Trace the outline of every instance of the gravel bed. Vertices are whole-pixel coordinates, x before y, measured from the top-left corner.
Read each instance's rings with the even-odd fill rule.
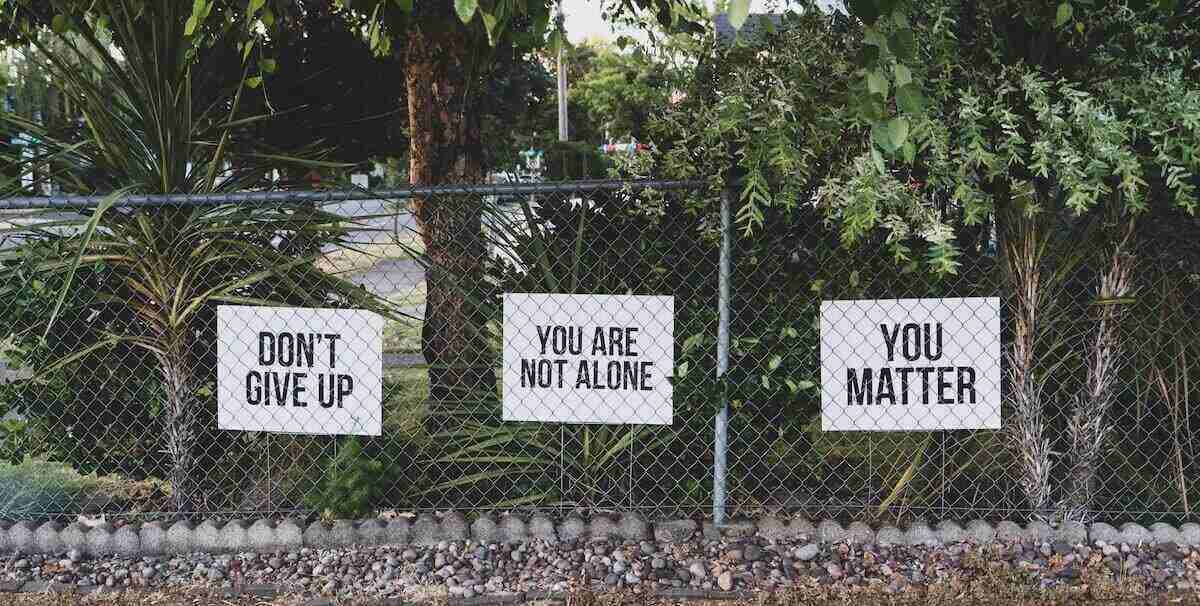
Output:
[[[748,537],[707,541],[698,533],[686,541],[622,541],[607,539],[482,545],[470,541],[443,542],[431,547],[385,546],[344,549],[301,549],[270,554],[251,554],[87,558],[76,549],[53,556],[11,553],[4,558],[0,580],[10,591],[33,582],[59,586],[155,589],[201,585],[236,590],[249,586],[273,586],[295,595],[420,599],[502,597],[542,592],[615,591],[636,593],[705,591],[738,592],[778,591],[801,587],[866,587],[898,595],[928,586],[1005,574],[1025,589],[1051,589],[1114,581],[1151,592],[1193,594],[1200,585],[1200,550],[1172,543],[1147,546],[1097,543],[1015,543],[975,546],[966,542],[937,547],[892,547]]]

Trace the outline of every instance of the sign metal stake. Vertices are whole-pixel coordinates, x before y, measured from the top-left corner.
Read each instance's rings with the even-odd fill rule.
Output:
[[[713,517],[715,525],[719,526],[725,523],[726,509],[726,488],[729,408],[727,391],[724,386],[724,377],[728,369],[729,353],[731,246],[732,235],[730,190],[726,188],[722,192],[720,200],[721,230],[718,295],[719,318],[717,337],[717,378],[722,387],[722,397],[721,408],[714,421]]]

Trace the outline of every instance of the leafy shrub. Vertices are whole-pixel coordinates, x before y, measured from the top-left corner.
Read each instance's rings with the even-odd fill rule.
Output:
[[[335,457],[328,463],[318,490],[307,499],[309,505],[326,517],[340,519],[360,518],[371,513],[384,491],[389,466],[365,452],[362,444],[356,436],[342,442]]]

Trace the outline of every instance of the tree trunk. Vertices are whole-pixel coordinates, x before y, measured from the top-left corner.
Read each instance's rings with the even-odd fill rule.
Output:
[[[478,196],[456,195],[414,199],[414,212],[430,266],[426,272],[426,312],[422,335],[422,350],[429,367],[431,401],[436,405],[457,404],[494,399],[496,383],[491,352],[483,332],[484,316],[481,310],[483,261],[486,251],[481,230],[482,199]],[[405,47],[407,96],[410,133],[410,184],[422,186],[452,183],[479,183],[484,182],[475,84],[474,46],[478,41],[454,18],[447,1],[445,19],[430,19],[426,27],[412,27]]]
[[[182,513],[195,513],[201,510],[200,491],[194,457],[198,429],[196,421],[198,403],[194,399],[195,389],[192,378],[192,370],[186,342],[181,336],[171,339],[167,350],[159,354],[159,362],[165,385],[167,446],[172,465],[170,474],[172,505],[174,511]]]

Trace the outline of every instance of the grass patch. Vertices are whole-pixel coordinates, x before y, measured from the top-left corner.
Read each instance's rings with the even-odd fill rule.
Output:
[[[140,511],[159,509],[166,496],[165,485],[160,482],[139,482],[116,476],[83,475],[64,464],[45,460],[27,459],[18,464],[0,463],[0,519],[36,519],[51,514],[74,513],[94,513],[115,507],[123,511]]]
[[[415,354],[421,352],[421,336],[423,321],[415,318],[405,318],[390,321],[385,325],[383,347],[385,352]],[[403,294],[391,297],[390,301],[400,307],[412,312],[419,316],[423,314],[426,297],[426,288],[425,283],[421,283],[408,292]]]
[[[413,367],[384,370],[384,412],[383,423],[385,431],[388,435],[395,435],[408,439],[418,438],[424,435],[423,421],[426,415],[429,386],[427,367]]]
[[[412,259],[423,253],[423,241],[415,234],[403,234],[389,242],[372,243],[355,245],[353,249],[339,248],[321,255],[316,261],[316,266],[323,271],[340,276],[356,275],[367,272],[383,261],[401,259]]]

